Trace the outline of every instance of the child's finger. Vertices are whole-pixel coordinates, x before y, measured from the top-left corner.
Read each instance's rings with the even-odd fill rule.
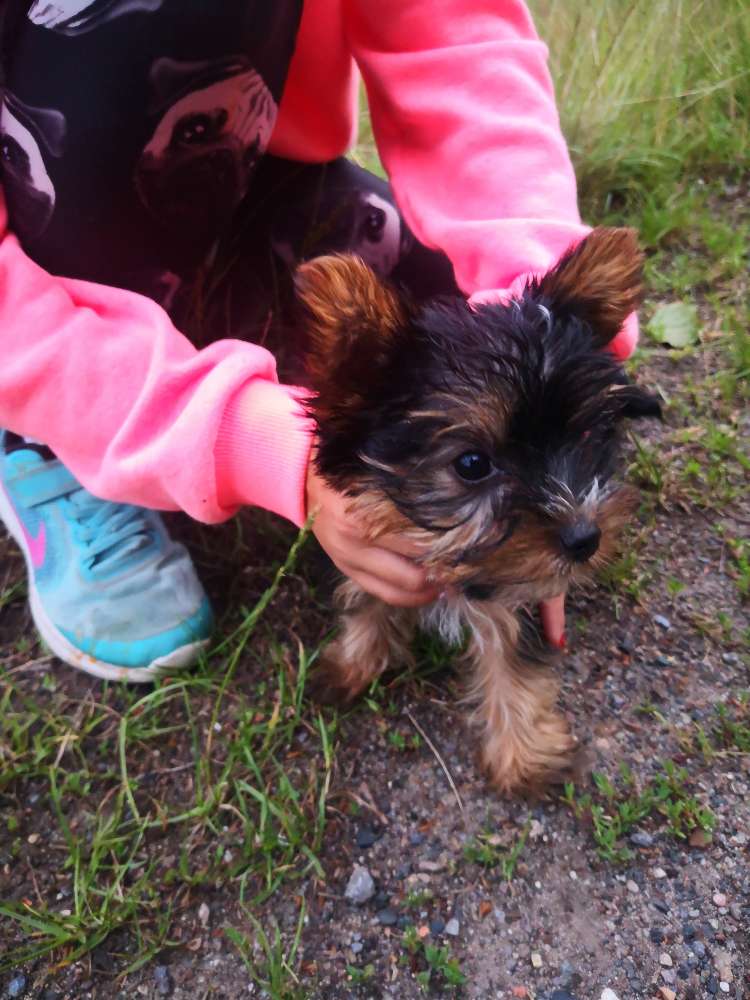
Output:
[[[429,588],[416,591],[400,588],[381,578],[362,571],[358,571],[351,574],[351,578],[368,593],[386,603],[397,607],[412,608],[420,607],[430,603],[436,599],[437,595],[433,590]]]
[[[362,572],[379,579],[391,586],[403,591],[415,593],[434,589],[427,586],[426,572],[406,557],[378,546],[365,546],[350,553],[348,560],[351,566],[346,569]]]
[[[417,542],[401,534],[387,534],[377,538],[376,544],[380,547],[412,559],[416,559],[425,554],[429,547],[426,542],[423,543]]]

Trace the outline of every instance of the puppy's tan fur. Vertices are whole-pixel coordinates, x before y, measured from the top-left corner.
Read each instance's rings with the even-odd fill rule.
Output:
[[[460,669],[466,674],[466,699],[471,704],[470,723],[479,733],[481,763],[493,785],[502,792],[536,788],[561,777],[571,765],[576,743],[563,716],[555,709],[559,685],[548,668],[524,659],[519,650],[519,624],[515,611],[565,591],[572,582],[585,580],[613,555],[618,535],[633,509],[634,493],[626,487],[577,499],[564,497],[552,518],[530,510],[522,515],[507,539],[491,515],[457,516],[454,523],[437,532],[412,522],[367,474],[356,480],[333,483],[350,494],[350,509],[366,527],[373,541],[394,531],[424,546],[423,564],[431,577],[452,586],[454,595],[421,612],[390,608],[346,579],[337,590],[336,601],[341,617],[340,635],[327,647],[317,672],[318,692],[328,699],[351,701],[387,668],[412,662],[411,639],[416,626],[435,628],[454,642],[469,634]],[[363,263],[353,258],[323,258],[304,265],[297,274],[297,290],[311,320],[311,381],[317,393],[314,414],[329,436],[345,432],[385,375],[391,342],[409,324],[409,312],[395,291],[383,285]],[[603,343],[611,339],[640,299],[640,255],[632,231],[601,229],[563,258],[558,266],[532,286],[535,295],[560,314],[573,313],[588,324]],[[464,398],[439,393],[431,402],[445,426],[431,441],[435,454],[464,428],[483,439],[504,438],[514,401],[479,392]],[[599,551],[586,566],[566,562],[560,554],[559,527],[581,516],[594,517],[601,532]],[[478,564],[496,586],[492,599],[472,600],[461,589],[477,577]],[[461,488],[441,471],[428,486],[454,502],[461,515]],[[378,472],[378,460],[362,456],[363,468]],[[411,419],[425,418],[425,412],[412,412]]]

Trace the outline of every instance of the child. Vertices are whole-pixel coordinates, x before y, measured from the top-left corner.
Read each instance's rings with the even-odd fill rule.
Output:
[[[274,359],[265,348],[237,339],[219,339],[199,350],[178,330],[187,329],[196,283],[243,221],[242,260],[275,254],[290,264],[321,251],[351,249],[419,295],[459,289],[467,295],[506,294],[549,265],[586,232],[578,217],[574,176],[559,125],[543,47],[521,0],[277,0],[221,0],[169,0],[6,0],[2,30],[3,101],[0,128],[5,205],[0,231],[0,427],[0,516],[27,556],[31,609],[40,632],[60,659],[97,675],[136,681],[193,660],[212,628],[210,609],[186,551],[169,538],[156,510],[180,509],[205,522],[223,521],[245,504],[265,507],[301,525],[308,510],[318,510],[314,531],[335,564],[369,591],[394,604],[420,606],[436,596],[401,538],[385,538],[372,546],[346,510],[346,500],[325,486],[312,469],[310,428],[300,409],[301,390],[278,382]],[[365,80],[378,148],[393,188],[341,158],[355,139],[357,65]],[[216,299],[240,336],[249,324],[236,307],[248,292],[227,278]],[[548,637],[561,641],[562,598],[542,610]],[[635,345],[635,320],[618,335],[614,350],[625,357]]]

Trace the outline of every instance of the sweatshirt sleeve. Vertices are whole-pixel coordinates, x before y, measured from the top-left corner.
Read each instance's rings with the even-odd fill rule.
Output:
[[[442,249],[452,261],[459,286],[467,295],[507,294],[518,288],[529,275],[543,273],[588,232],[579,217],[574,171],[560,127],[544,44],[539,40],[529,13],[522,0],[387,0],[346,0],[348,40],[367,87],[376,142],[401,210],[417,237],[428,246]],[[632,353],[637,337],[637,320],[632,316],[611,347],[620,358]]]
[[[51,276],[31,261],[7,229],[6,213],[0,190],[0,426],[45,442],[87,488],[100,497],[158,509],[181,509],[200,521],[213,522],[230,517],[243,503],[264,507],[301,524],[304,520],[304,484],[310,444],[310,426],[301,409],[302,390],[279,384],[273,356],[259,345],[224,339],[198,351],[176,330],[162,308],[146,297],[127,291]]]

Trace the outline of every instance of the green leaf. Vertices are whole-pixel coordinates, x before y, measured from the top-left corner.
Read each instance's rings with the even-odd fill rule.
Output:
[[[698,310],[694,305],[682,302],[673,302],[659,307],[655,312],[646,328],[648,333],[654,340],[675,348],[685,348],[698,342],[699,326]]]

